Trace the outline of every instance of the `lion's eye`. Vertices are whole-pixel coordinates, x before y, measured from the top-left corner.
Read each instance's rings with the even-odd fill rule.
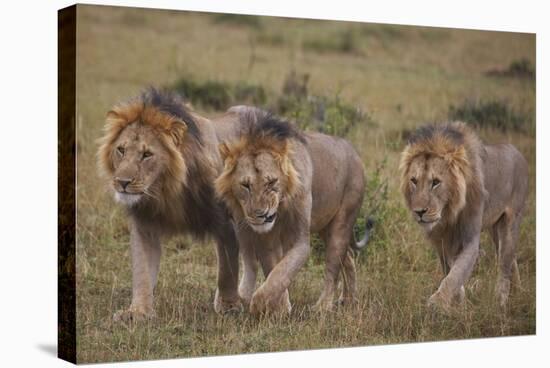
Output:
[[[242,183],[241,182],[241,186],[247,190],[250,191],[250,183],[246,182]]]
[[[145,159],[150,158],[148,157],[154,156],[152,155],[154,154],[149,151],[145,151],[143,154],[142,158]]]
[[[121,146],[117,147],[117,152],[122,156],[123,156],[125,152],[125,148]]]
[[[440,185],[441,181],[438,179],[433,179],[432,182],[432,188],[434,188]]]
[[[413,177],[409,180],[415,185],[417,185],[417,179],[414,177]]]
[[[276,185],[278,182],[278,178],[274,178],[272,179],[268,179],[267,185],[268,187],[272,187]]]

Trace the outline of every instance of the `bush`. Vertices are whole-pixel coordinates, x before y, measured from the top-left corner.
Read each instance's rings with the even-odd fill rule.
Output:
[[[390,221],[395,216],[394,212],[399,210],[388,201],[388,177],[384,174],[387,167],[387,158],[377,163],[375,170],[367,172],[367,180],[365,190],[365,195],[359,216],[356,220],[354,227],[354,237],[358,240],[364,236],[367,221],[374,220],[374,225],[370,233],[370,238],[366,249],[360,252],[361,257],[368,257],[367,254],[378,249],[385,247],[387,243],[393,234],[389,234],[383,231],[385,222]],[[312,251],[313,264],[324,264],[326,253],[326,246],[317,235],[312,235],[311,239]]]
[[[247,104],[258,105],[265,105],[267,98],[266,93],[263,87],[258,85],[251,84],[244,82],[239,82],[232,88],[233,94],[233,103]]]
[[[223,109],[229,105],[230,101],[230,97],[227,84],[215,81],[207,81],[201,84],[189,79],[181,79],[175,84],[174,89],[194,104],[200,105],[204,107],[212,108],[218,110]]]
[[[458,106],[451,105],[449,109],[449,118],[452,120],[460,120],[474,125],[481,128],[494,128],[505,132],[508,131],[527,132],[532,124],[532,119],[525,115],[517,112],[510,108],[507,103],[498,100],[486,101],[481,101],[467,100]]]
[[[295,121],[300,128],[306,130],[313,130],[328,134],[340,136],[346,136],[352,128],[358,124],[373,124],[372,120],[368,114],[360,109],[346,103],[341,100],[338,95],[333,97],[309,95],[307,85],[309,78],[308,74],[298,75],[295,71],[291,71],[285,81],[282,94],[277,101],[276,110],[277,113]]]
[[[359,55],[362,54],[356,33],[351,29],[350,29],[332,36],[321,39],[311,39],[303,41],[302,46],[304,49],[314,51],[320,53],[333,52],[355,54]]]
[[[226,110],[230,105],[241,104],[246,104],[263,105],[266,101],[266,93],[262,86],[252,84],[245,82],[239,82],[232,84],[227,82],[213,81],[207,81],[199,83],[191,79],[182,78],[173,87],[176,91],[188,99],[191,103],[216,110]]]
[[[281,94],[270,107],[272,111],[294,122],[302,129],[307,129],[338,136],[346,136],[354,126],[361,124],[374,125],[370,115],[360,109],[341,100],[338,95],[331,97],[309,95],[307,86],[309,75],[299,75],[292,71],[287,77]],[[262,108],[267,104],[268,98],[267,92],[262,86],[241,81],[234,83],[208,80],[200,83],[188,78],[183,78],[174,84],[172,88],[189,100],[192,104],[207,109],[224,110],[233,105],[244,104],[252,105]]]
[[[365,231],[367,221],[371,220],[374,221],[374,226],[371,232],[368,248],[378,248],[382,242],[380,241],[382,232],[376,230],[382,227],[386,219],[390,218],[391,210],[388,199],[388,178],[384,173],[387,167],[387,157],[377,163],[374,171],[367,172],[367,178],[365,196],[361,210],[360,215],[357,220],[354,229],[355,239],[361,239]]]
[[[279,33],[275,33],[261,32],[256,37],[256,41],[259,43],[271,46],[280,46],[285,44],[286,43],[286,39],[283,35]]]
[[[490,76],[499,77],[515,77],[533,79],[535,78],[535,68],[531,62],[531,61],[525,58],[523,58],[511,62],[507,69],[492,69],[486,72],[486,75]]]
[[[358,108],[345,103],[337,96],[332,97],[320,96],[309,96],[302,98],[291,95],[288,96],[284,95],[278,99],[278,113],[290,119],[294,120],[301,129],[308,130],[313,130],[327,134],[345,137],[355,125],[362,124],[373,124],[369,115]]]
[[[228,24],[238,26],[243,26],[258,29],[262,26],[261,19],[259,16],[236,14],[219,14],[214,17],[214,23],[221,24]]]

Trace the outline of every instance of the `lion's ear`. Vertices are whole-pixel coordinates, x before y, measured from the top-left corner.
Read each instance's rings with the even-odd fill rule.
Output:
[[[105,130],[110,131],[113,135],[118,134],[113,132],[118,132],[127,125],[127,121],[125,116],[119,112],[115,110],[111,110],[107,112],[105,119]]]
[[[117,112],[115,110],[111,110],[107,112],[106,117],[107,120],[116,119],[121,119],[121,115]]]
[[[230,156],[231,152],[231,151],[228,145],[224,142],[222,142],[218,147],[219,152],[222,159],[224,161]]]
[[[187,125],[184,121],[180,120],[174,120],[172,123],[170,130],[170,134],[176,146],[180,146],[183,141],[185,135],[187,131]]]

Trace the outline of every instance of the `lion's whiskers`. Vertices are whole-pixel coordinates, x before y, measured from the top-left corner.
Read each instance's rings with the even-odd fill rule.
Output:
[[[154,199],[155,200],[159,201],[160,200],[158,196],[158,195],[148,188],[143,187],[143,193],[149,197]]]

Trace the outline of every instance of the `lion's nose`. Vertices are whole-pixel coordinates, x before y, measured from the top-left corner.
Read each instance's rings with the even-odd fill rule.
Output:
[[[125,190],[128,184],[130,184],[132,180],[124,178],[116,178],[116,180],[122,188],[123,189]]]
[[[415,209],[414,211],[421,219],[426,212],[427,212],[427,208],[422,208],[424,209]]]

